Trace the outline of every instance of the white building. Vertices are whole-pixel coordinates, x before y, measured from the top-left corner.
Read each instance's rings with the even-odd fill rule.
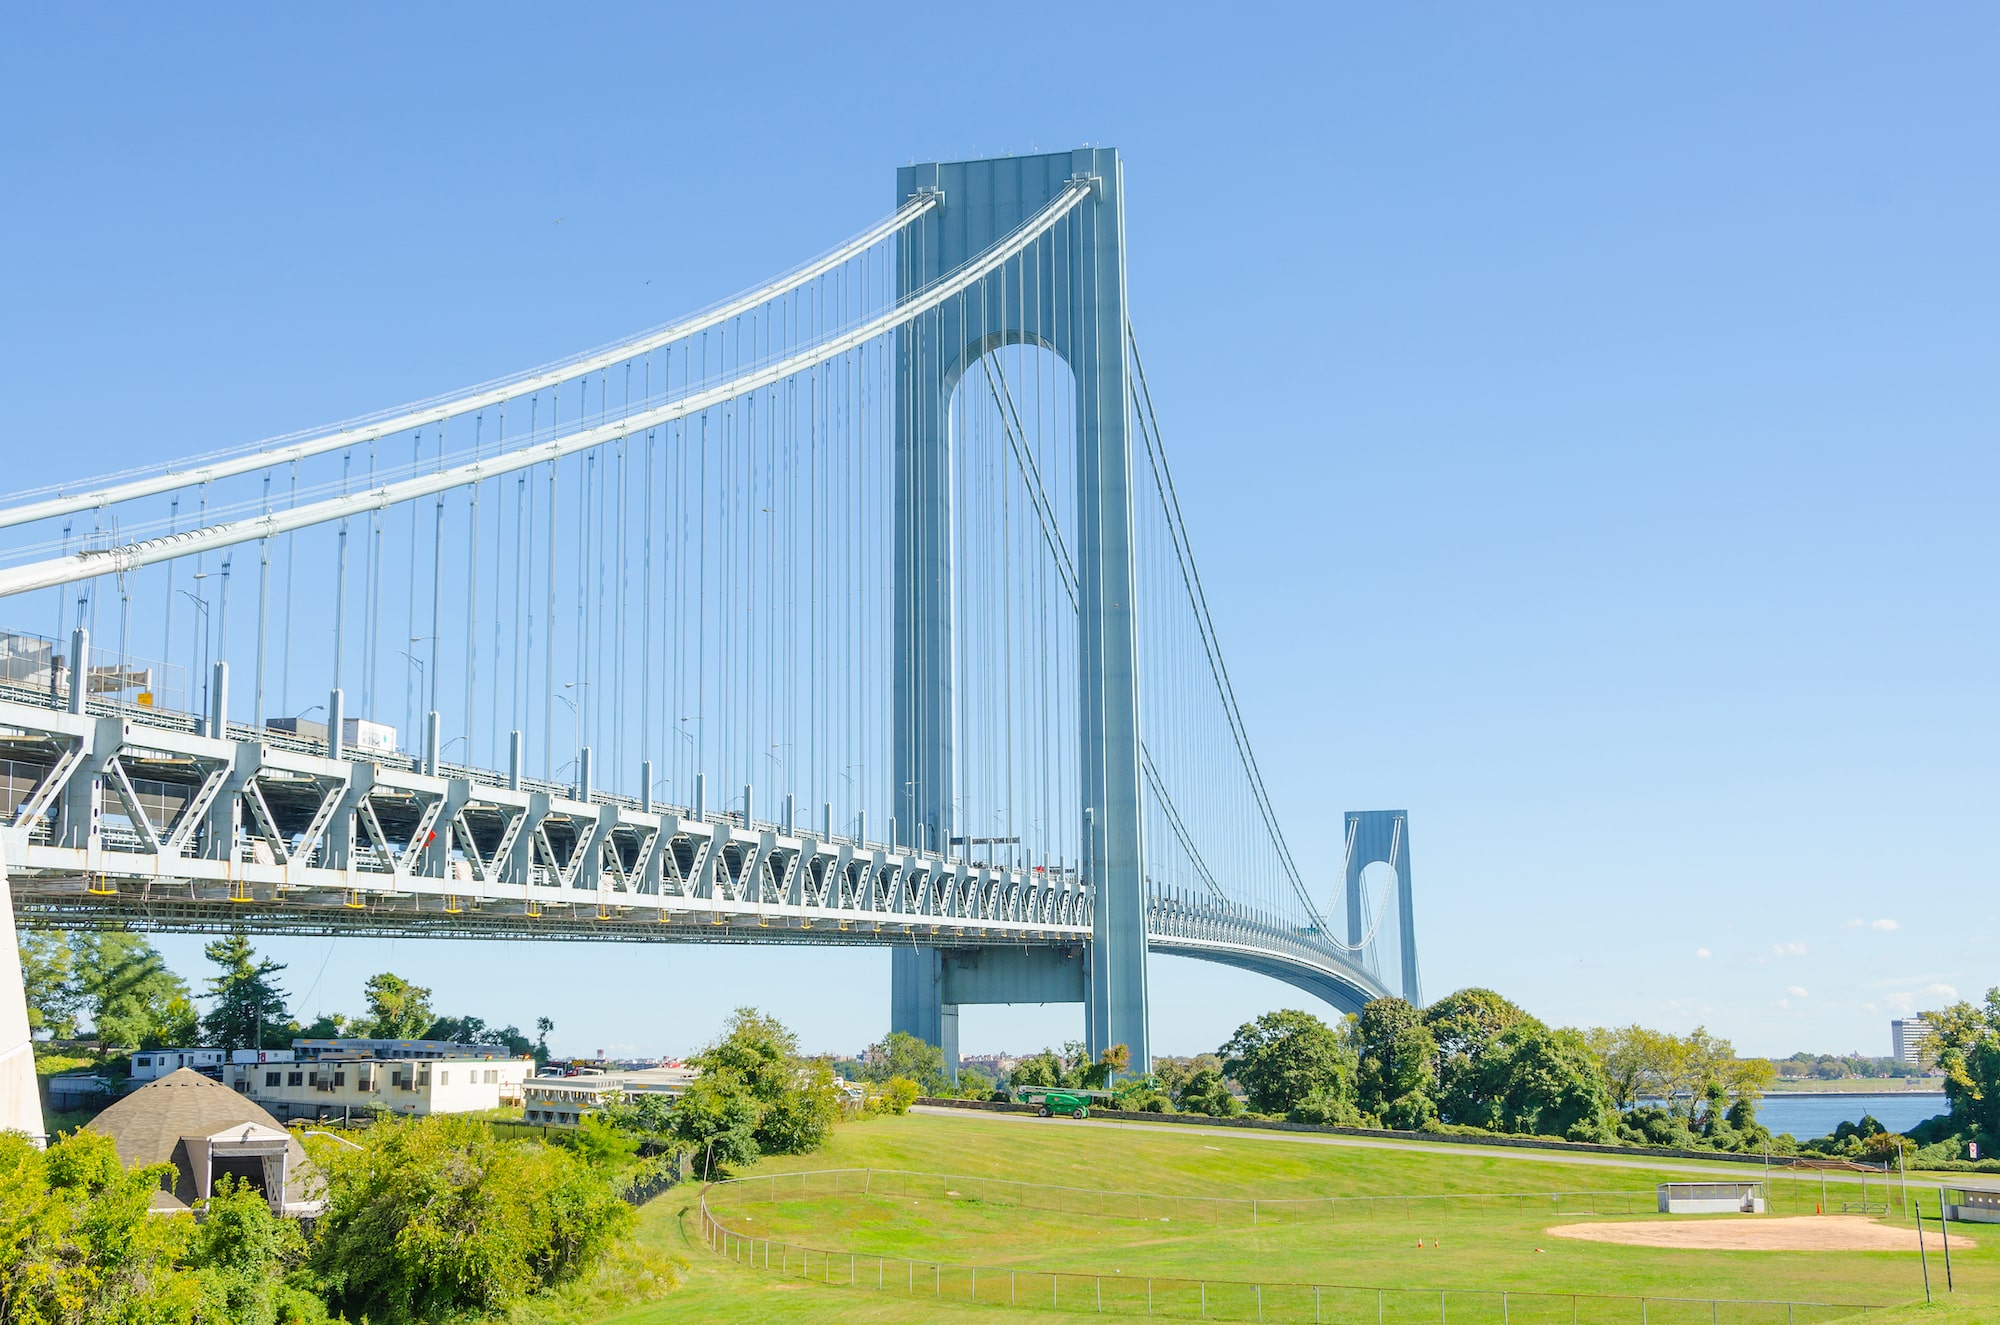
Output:
[[[511,1057],[504,1046],[446,1041],[410,1039],[349,1038],[327,1039],[297,1038],[292,1041],[293,1051],[302,1061],[331,1057],[390,1059],[431,1059],[446,1058],[505,1059]]]
[[[199,1071],[221,1068],[228,1056],[223,1049],[191,1048],[168,1048],[140,1051],[132,1055],[130,1078],[137,1085],[142,1085],[184,1067]]]
[[[280,1118],[346,1118],[380,1109],[408,1117],[490,1110],[521,1099],[522,1083],[534,1069],[532,1059],[450,1058],[429,1059],[325,1058],[319,1060],[228,1065],[225,1081],[230,1088],[250,1098]]]
[[[1921,1018],[1909,1018],[1891,1020],[1892,1056],[1899,1061],[1927,1068],[1935,1062],[1934,1029],[1929,1022]]]
[[[532,1077],[523,1083],[522,1094],[525,1122],[573,1127],[599,1109],[613,1092],[625,1095],[660,1094],[677,1099],[698,1074],[698,1069],[675,1066],[627,1071],[592,1073],[571,1077]]]

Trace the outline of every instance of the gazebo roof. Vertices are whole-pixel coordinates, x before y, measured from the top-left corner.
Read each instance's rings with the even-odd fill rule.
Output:
[[[113,1140],[120,1160],[127,1166],[172,1162],[179,1174],[172,1193],[154,1204],[168,1208],[192,1204],[197,1189],[191,1168],[195,1160],[185,1143],[204,1140],[219,1145],[284,1141],[287,1179],[284,1201],[288,1207],[306,1202],[301,1183],[309,1165],[302,1145],[271,1114],[254,1101],[191,1069],[182,1068],[138,1089],[101,1112],[90,1126]],[[205,1147],[201,1162],[208,1162]]]

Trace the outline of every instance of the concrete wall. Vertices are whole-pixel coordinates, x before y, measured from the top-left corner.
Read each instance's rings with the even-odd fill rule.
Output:
[[[39,1142],[44,1138],[44,1123],[33,1054],[6,863],[6,837],[0,833],[0,1130],[22,1131]]]

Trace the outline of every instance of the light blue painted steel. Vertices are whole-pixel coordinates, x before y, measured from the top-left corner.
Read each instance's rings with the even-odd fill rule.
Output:
[[[966,264],[1081,178],[1091,181],[1094,196],[1056,227],[1032,264],[1013,263],[896,335],[897,578],[894,747],[899,816],[932,842],[947,842],[956,830],[952,746],[951,456],[947,412],[957,381],[984,353],[1025,342],[1049,348],[1068,364],[1075,378],[1078,513],[1080,778],[1085,877],[1094,890],[1094,931],[1086,1006],[1086,1041],[1093,1055],[1116,1043],[1128,1046],[1134,1071],[1148,1070],[1149,1055],[1136,649],[1133,618],[1135,583],[1121,164],[1112,149],[906,167],[898,173],[898,204],[931,189],[943,198],[904,238],[897,277],[902,299]],[[918,1003],[923,990],[942,993],[924,962],[899,955],[892,969],[892,1026],[915,1033],[939,1020]]]
[[[1397,882],[1399,969],[1403,997],[1413,1005],[1422,1006],[1415,945],[1409,835],[1406,812],[1400,809],[1346,813],[1348,845],[1345,878],[1349,946],[1359,949],[1364,938],[1361,877],[1368,864],[1387,863],[1395,870]]]
[[[891,1029],[914,1036],[942,1049],[946,1071],[956,1081],[959,1060],[957,1004],[944,1001],[943,949],[928,947],[897,947],[892,953]]]
[[[1044,1002],[1085,1002],[1088,990],[1085,951],[1080,945],[1074,948],[1039,946],[947,949],[941,951],[941,996],[948,1005]]]

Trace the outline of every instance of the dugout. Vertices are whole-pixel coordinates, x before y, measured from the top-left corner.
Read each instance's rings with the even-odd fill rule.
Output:
[[[1658,1209],[1660,1213],[1676,1214],[1764,1213],[1766,1206],[1762,1182],[1672,1182],[1658,1186]]]

